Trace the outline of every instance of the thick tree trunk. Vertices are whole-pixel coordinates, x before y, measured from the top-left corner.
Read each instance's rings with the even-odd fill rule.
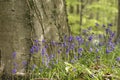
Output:
[[[65,35],[69,35],[70,33],[70,29],[68,25],[67,15],[66,10],[65,0],[35,0],[32,2],[33,4],[34,5],[30,6],[31,11],[31,15],[33,16],[32,20],[33,19],[34,32],[35,32],[33,35],[33,39],[39,39],[37,40],[42,41],[44,39],[48,41],[46,42],[48,42],[52,40],[56,41],[60,42],[58,41],[63,41],[64,34]],[[47,53],[50,54],[54,51],[51,50],[51,47],[50,47],[48,48],[47,49]],[[35,54],[36,57],[38,58],[40,58],[40,55],[39,54]],[[44,47],[44,45],[40,46],[43,47]],[[35,60],[36,58],[32,60],[36,61]],[[53,52],[56,53],[58,52]],[[52,49],[54,49],[53,47]]]
[[[5,75],[11,75],[13,69],[16,69],[18,73],[19,72],[22,72],[24,68],[22,62],[24,61],[30,60],[28,55],[29,55],[30,46],[34,39],[38,39],[41,40],[45,38],[49,40],[58,40],[56,41],[62,40],[63,35],[67,34],[68,35],[70,31],[67,21],[67,17],[65,7],[64,0],[23,0],[0,0],[0,52],[2,59],[1,59],[5,66],[4,67],[4,71]],[[4,79],[7,80],[7,79],[8,78]]]
[[[2,59],[2,63],[5,65],[4,68],[5,75],[9,74],[10,76],[12,72],[12,70],[16,69],[18,71],[16,72],[21,72],[22,69],[24,69],[22,63],[22,61],[26,61],[28,57],[27,56],[28,53],[29,55],[29,50],[31,43],[30,45],[31,41],[30,35],[31,31],[31,28],[29,22],[30,22],[29,19],[29,10],[27,6],[27,4],[25,0],[0,0],[0,48]],[[7,79],[8,78],[4,79],[7,80]],[[24,56],[25,54],[26,56]]]

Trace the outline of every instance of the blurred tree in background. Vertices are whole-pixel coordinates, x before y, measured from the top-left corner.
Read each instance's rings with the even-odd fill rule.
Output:
[[[117,34],[117,38],[120,38],[120,0],[118,0],[118,21]]]

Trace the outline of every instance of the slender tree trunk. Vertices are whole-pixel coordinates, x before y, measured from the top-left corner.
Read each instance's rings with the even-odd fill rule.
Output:
[[[80,8],[79,6],[81,5],[77,4],[76,7],[76,14],[79,15],[80,11],[79,7]]]
[[[118,19],[117,32],[117,38],[120,38],[120,0],[118,0]]]
[[[96,14],[96,20],[99,20],[99,7]],[[99,2],[99,0],[95,1],[98,2]]]
[[[74,13],[74,9],[73,5],[70,5],[69,8],[69,13],[73,14]]]
[[[80,0],[81,4],[80,9],[80,24],[79,22],[80,26],[80,34],[81,32],[83,19],[83,9],[84,7],[83,2],[85,1],[81,0]]]

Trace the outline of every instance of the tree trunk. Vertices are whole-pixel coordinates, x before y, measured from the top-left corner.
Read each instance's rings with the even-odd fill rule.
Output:
[[[4,65],[4,72],[5,76],[10,75],[11,75],[12,71],[14,70],[14,72],[24,72],[24,68],[22,63],[27,61],[30,60],[30,48],[34,39],[43,40],[41,39],[53,40],[62,41],[62,39],[63,35],[67,34],[68,35],[70,31],[70,29],[67,22],[67,16],[65,8],[64,0],[1,0],[0,3],[0,53],[2,58],[1,60]],[[8,80],[6,76],[4,80]],[[15,71],[16,68],[17,71]]]
[[[65,6],[64,4],[64,0],[45,0],[47,1],[43,0],[35,0],[34,2],[34,6],[33,11],[35,12],[34,17],[33,19],[34,23],[35,30],[37,34],[37,38],[39,38],[39,40],[46,38],[48,41],[51,40],[62,40],[63,35],[67,34],[68,36],[69,31],[67,19],[66,19],[67,17],[65,9],[64,11]]]
[[[38,39],[41,43],[43,39],[47,40],[47,42],[50,42],[52,40],[59,42],[63,41],[64,34],[65,35],[70,35],[70,28],[68,24],[67,14],[66,9],[65,0],[45,0],[47,1],[43,0],[35,0],[31,2],[33,3],[31,7],[30,5],[31,12],[32,17],[33,15],[32,21],[33,19],[34,32],[36,33],[33,33],[33,40]],[[47,52],[49,56],[53,51],[50,49],[55,49],[50,47],[48,49],[47,47]],[[35,54],[36,57],[38,58],[40,58],[40,55],[39,54]],[[41,47],[44,47],[43,43]],[[35,60],[37,58],[33,59],[35,61]],[[56,53],[58,52],[53,52]],[[30,4],[30,2],[28,3]],[[36,62],[34,62],[36,63],[38,62]]]
[[[120,38],[120,0],[118,0],[118,19],[117,32],[117,38]]]
[[[69,13],[73,14],[74,12],[74,7],[75,6],[71,5],[69,7]]]
[[[79,1],[81,2],[80,9],[80,24],[79,22],[80,26],[80,31],[79,29],[80,33],[81,34],[82,27],[83,19],[83,9],[84,7],[83,2],[85,1],[81,0]]]
[[[31,29],[32,29],[29,23],[30,22],[29,19],[29,10],[27,6],[27,4],[25,0],[1,0],[0,3],[0,49],[2,58],[2,62],[5,66],[4,67],[4,72],[5,76],[9,75],[9,77],[14,69],[14,71],[15,73],[17,69],[17,72],[22,72],[24,68],[22,64],[23,61],[26,61],[27,57],[28,59],[27,55],[29,54],[29,51],[31,43],[31,37],[30,32],[31,34]],[[6,76],[4,80],[7,80],[7,78]],[[24,56],[25,55],[27,56]]]

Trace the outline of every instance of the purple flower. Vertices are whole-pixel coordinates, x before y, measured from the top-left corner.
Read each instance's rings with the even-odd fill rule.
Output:
[[[34,65],[32,65],[32,70],[33,70],[37,67],[34,63]]]
[[[46,48],[42,48],[41,54],[42,54],[43,57],[46,51]]]
[[[74,54],[74,58],[76,61],[78,57],[75,55]]]
[[[90,48],[89,51],[92,52],[93,50],[94,49]]]
[[[45,48],[48,48],[48,45],[46,43]]]
[[[48,54],[46,52],[45,56],[48,57]]]
[[[38,52],[39,51],[39,47],[34,45],[33,45],[31,49],[30,50],[31,53]]]
[[[87,34],[87,30],[84,29],[82,32],[83,34]]]
[[[35,52],[38,52],[39,51],[39,47],[37,46],[33,46],[35,50]]]
[[[17,71],[17,69],[13,69],[12,72],[14,75]]]
[[[109,26],[111,26],[109,27],[113,26],[110,22],[108,25]]]
[[[70,50],[68,47],[66,50],[66,54],[68,54]]]
[[[67,39],[67,35],[65,35],[64,38],[65,41]]]
[[[67,45],[65,41],[63,44],[63,47],[66,47]]]
[[[83,43],[84,42],[81,36],[76,36],[76,40],[78,41],[79,45]]]
[[[111,39],[112,38],[115,36],[115,32],[111,32],[110,35]]]
[[[101,42],[100,41],[99,46],[102,46],[104,44]]]
[[[108,34],[110,30],[109,28],[106,28],[106,33]]]
[[[95,23],[95,26],[98,27],[100,25],[97,23]]]
[[[85,35],[87,32],[87,30],[84,29],[83,32]]]
[[[73,36],[69,36],[68,40],[70,43],[73,39]]]
[[[51,41],[51,45],[55,46],[56,44],[56,42],[55,41]]]
[[[92,27],[88,27],[88,30],[92,30]]]
[[[108,46],[112,46],[112,42],[110,40],[108,43]]]
[[[17,67],[18,66],[16,62],[14,62],[13,65],[16,69]]]
[[[79,41],[81,40],[80,36],[76,36],[76,40]]]
[[[30,50],[30,53],[34,53],[34,48],[33,46]]]
[[[13,57],[14,58],[15,58],[17,53],[15,52],[14,51],[12,55]]]
[[[89,42],[90,41],[94,38],[93,37],[92,35],[88,37]]]
[[[111,51],[114,50],[115,46],[115,44],[111,42],[108,42],[108,45],[111,49]]]
[[[75,46],[75,44],[73,42],[70,47],[70,49],[72,49],[73,50]]]
[[[107,47],[106,52],[107,54],[111,52],[111,50],[107,50],[109,49]]]
[[[117,56],[116,61],[120,61],[120,57],[118,57]]]
[[[83,51],[83,48],[79,48],[78,51],[78,53],[82,53],[80,52]]]
[[[73,59],[69,62],[74,63],[76,61]],[[74,56],[74,58],[75,58],[75,57]]]
[[[58,48],[58,54],[62,53],[61,52],[60,48],[59,50]]]
[[[52,54],[49,56],[49,60],[53,59],[55,56],[56,55]]]
[[[42,43],[45,43],[45,40],[43,38]]]
[[[97,48],[96,51],[97,52],[100,50]]]
[[[22,63],[24,67],[25,66],[27,65],[27,61],[23,61]]]
[[[47,68],[48,66],[49,68],[49,62],[50,62],[49,58],[48,58],[45,64]]]
[[[35,43],[38,43],[40,41],[38,40],[34,40]]]

